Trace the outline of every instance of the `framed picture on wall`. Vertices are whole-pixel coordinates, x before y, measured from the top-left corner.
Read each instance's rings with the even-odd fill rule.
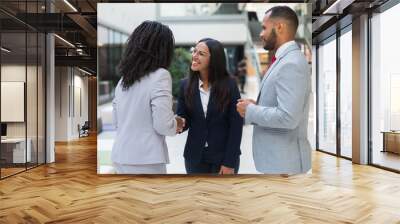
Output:
[[[25,86],[25,82],[1,82],[1,108],[3,108],[1,111],[1,122],[24,122],[24,116]]]

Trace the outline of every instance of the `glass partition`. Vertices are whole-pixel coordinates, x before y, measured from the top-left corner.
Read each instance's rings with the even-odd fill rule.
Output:
[[[318,49],[318,90],[318,105],[319,109],[318,114],[319,118],[318,127],[319,134],[318,132],[318,149],[322,150],[327,152],[336,154],[336,110],[336,75],[337,77],[336,68],[336,36],[334,36],[326,42],[321,44]]]
[[[26,105],[26,93],[27,87],[26,83],[27,67],[26,63],[27,59],[27,36],[25,32],[2,32],[1,37],[1,94],[1,104],[0,108],[1,112],[2,136],[1,143],[1,177],[5,177],[26,170],[26,162],[31,162],[30,140],[27,145]]]
[[[342,156],[350,158],[352,157],[352,40],[351,25],[350,30],[341,35],[340,40],[340,120],[341,124],[340,125],[341,129],[340,134],[341,144],[340,151]]]
[[[400,33],[392,27],[397,27],[397,24],[400,19],[400,6],[399,4],[382,13],[373,15],[371,19],[372,46],[371,57],[372,62],[371,85],[371,118],[372,152],[371,159],[372,164],[400,171],[400,102],[399,98],[400,94],[400,65],[398,61],[398,53],[400,49],[398,42],[400,37]]]
[[[45,46],[46,42],[44,34],[32,27],[15,18],[22,18],[27,15],[26,12],[31,13],[43,13],[45,10],[44,5],[44,1],[20,1],[16,4],[10,1],[1,1],[0,6],[5,9],[14,10],[16,14],[14,18],[12,14],[6,14],[0,11],[0,44],[1,50],[0,65],[1,97],[0,101],[1,121],[0,168],[0,178],[4,178],[37,166],[37,165],[45,163],[45,68],[45,61],[46,57]]]

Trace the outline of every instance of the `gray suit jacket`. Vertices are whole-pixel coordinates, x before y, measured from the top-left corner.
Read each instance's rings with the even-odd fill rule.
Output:
[[[256,168],[259,172],[273,174],[294,174],[307,172],[311,167],[311,147],[307,138],[307,133],[309,106],[309,97],[311,89],[311,76],[309,66],[304,55],[300,50],[298,46],[293,44],[283,51],[281,55],[272,65],[267,72],[262,81],[260,87],[260,93],[257,105],[252,104],[248,106],[245,117],[246,123],[250,123],[254,124],[253,137],[253,155]]]
[[[169,163],[168,151],[165,139],[165,136],[172,136],[176,134],[176,123],[172,109],[172,82],[170,74],[167,70],[160,68],[134,84],[128,90],[124,91],[120,79],[115,91],[115,97],[113,101],[113,123],[117,130],[116,136],[112,150],[112,161],[121,164],[148,164]]]

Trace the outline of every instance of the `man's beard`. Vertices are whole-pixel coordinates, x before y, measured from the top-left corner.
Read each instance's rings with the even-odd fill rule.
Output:
[[[275,49],[276,44],[277,40],[277,37],[276,32],[274,27],[271,31],[271,33],[268,38],[269,39],[264,40],[265,42],[264,46],[262,47],[266,50],[270,51]]]

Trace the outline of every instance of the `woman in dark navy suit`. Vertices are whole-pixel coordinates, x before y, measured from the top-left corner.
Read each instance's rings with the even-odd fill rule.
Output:
[[[192,50],[192,62],[189,77],[181,81],[180,92],[176,114],[186,119],[186,125],[184,130],[189,130],[184,152],[185,164],[186,170],[188,174],[208,173],[231,174],[237,173],[239,168],[240,147],[242,134],[243,120],[236,110],[236,105],[240,95],[238,88],[234,79],[232,79],[226,69],[226,61],[223,45],[218,41],[210,38],[206,38],[199,41],[196,46]]]

